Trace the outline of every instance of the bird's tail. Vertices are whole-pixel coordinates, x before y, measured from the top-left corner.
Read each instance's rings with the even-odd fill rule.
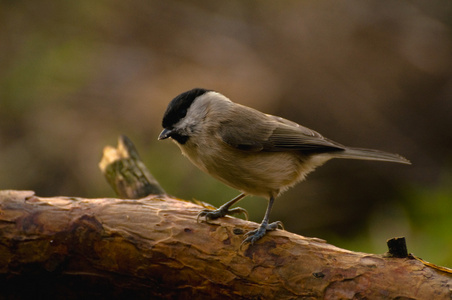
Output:
[[[334,153],[333,157],[336,158],[352,159],[369,160],[383,161],[400,163],[407,164],[411,164],[411,162],[405,158],[397,154],[390,153],[378,150],[358,148],[347,148],[343,151],[339,151]]]

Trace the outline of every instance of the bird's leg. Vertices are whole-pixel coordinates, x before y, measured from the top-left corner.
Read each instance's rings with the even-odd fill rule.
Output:
[[[221,206],[217,209],[215,210],[205,209],[203,210],[199,213],[197,219],[199,223],[199,217],[205,217],[205,220],[208,224],[208,220],[211,220],[226,216],[227,215],[242,213],[245,215],[247,220],[248,220],[248,214],[246,210],[242,208],[239,207],[231,209],[229,208],[244,197],[247,196],[243,193],[236,197]]]
[[[270,197],[264,218],[260,225],[258,229],[254,230],[251,231],[245,234],[246,238],[242,243],[241,246],[245,245],[245,244],[249,243],[252,245],[257,241],[263,237],[267,231],[270,231],[275,230],[279,228],[284,229],[282,222],[278,221],[269,224],[269,217],[274,201],[274,197],[272,196]]]

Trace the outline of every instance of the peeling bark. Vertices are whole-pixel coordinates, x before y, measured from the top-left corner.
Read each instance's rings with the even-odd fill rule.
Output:
[[[26,191],[0,191],[0,299],[21,298],[28,296],[73,299],[82,297],[148,299],[162,298],[173,299],[199,298],[212,299],[419,299],[451,299],[452,275],[428,267],[418,260],[407,258],[390,258],[380,255],[353,252],[338,248],[319,239],[307,238],[281,230],[271,232],[253,246],[239,250],[245,232],[258,226],[258,224],[234,218],[226,217],[209,224],[196,222],[196,217],[202,206],[164,196],[151,196],[136,200],[114,199],[91,199],[60,197],[43,198]]]

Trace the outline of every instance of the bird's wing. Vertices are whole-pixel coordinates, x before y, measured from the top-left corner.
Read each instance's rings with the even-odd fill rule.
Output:
[[[318,153],[342,150],[346,147],[327,139],[315,131],[283,118],[265,114],[251,108],[244,106],[234,107],[234,119],[222,120],[219,132],[221,137],[224,142],[240,150],[257,152],[258,151],[272,152],[287,151],[299,151],[309,153]]]

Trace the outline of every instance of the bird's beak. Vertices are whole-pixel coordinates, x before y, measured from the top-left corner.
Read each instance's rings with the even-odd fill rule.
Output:
[[[173,130],[165,128],[166,129],[163,129],[158,138],[158,140],[161,140],[169,138],[173,132]]]

